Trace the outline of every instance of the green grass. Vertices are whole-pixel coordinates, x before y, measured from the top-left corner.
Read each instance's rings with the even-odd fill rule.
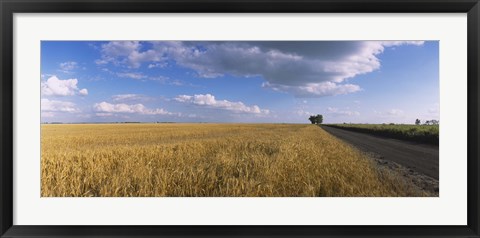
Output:
[[[327,124],[327,126],[359,132],[366,133],[383,136],[391,138],[399,139],[418,142],[439,145],[439,125],[406,125],[402,124],[398,125],[382,124]]]

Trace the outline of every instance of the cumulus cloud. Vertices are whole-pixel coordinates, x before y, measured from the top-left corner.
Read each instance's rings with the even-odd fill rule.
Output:
[[[148,43],[133,42],[110,42],[102,46],[102,61],[131,65],[129,67],[139,67],[144,62],[163,62],[167,59],[171,59],[178,65],[194,70],[200,77],[209,78],[219,77],[226,74],[244,77],[260,76],[265,80],[264,87],[293,94],[297,97],[317,97],[352,93],[361,90],[358,85],[350,84],[345,81],[358,75],[369,73],[379,69],[381,64],[377,56],[383,52],[385,48],[403,45],[422,45],[424,41],[276,41],[216,42],[191,42],[160,41],[156,42],[149,42],[149,50],[142,50],[142,44]]]
[[[348,110],[342,110],[338,108],[334,107],[328,107],[327,110],[328,114],[335,116],[358,116],[361,114],[357,111],[353,111],[346,109]]]
[[[79,80],[75,79],[70,79],[62,80],[56,77],[57,76],[53,76],[44,81],[41,82],[41,91],[42,95],[47,96],[71,96],[77,94],[77,93],[81,95],[87,95],[88,93],[87,89],[83,89],[79,90],[77,85]]]
[[[142,104],[127,104],[121,103],[117,104],[113,104],[105,102],[102,102],[94,104],[94,110],[99,113],[128,113],[132,114],[151,115],[176,115],[176,114],[165,110],[161,108],[154,109],[150,109],[146,107]]]
[[[208,94],[197,94],[195,95],[180,95],[174,98],[177,102],[186,103],[198,106],[211,108],[220,109],[231,111],[237,113],[259,114],[263,114],[265,115],[270,113],[270,111],[266,109],[261,109],[258,105],[248,106],[241,102],[233,102],[226,100],[217,100],[214,95]]]
[[[71,102],[54,100],[45,99],[41,99],[41,111],[44,112],[62,112],[75,113],[80,111],[76,106],[75,104]],[[54,114],[50,114],[48,115],[52,115]]]
[[[83,96],[88,95],[88,90],[86,89],[81,89],[80,91],[79,89],[79,94]]]

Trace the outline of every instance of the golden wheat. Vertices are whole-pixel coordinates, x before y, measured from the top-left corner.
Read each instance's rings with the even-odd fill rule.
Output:
[[[358,151],[327,133],[316,125],[284,124],[91,124],[89,125],[42,125],[41,152],[41,195],[51,197],[114,196],[118,197],[133,196],[206,196],[210,197],[241,196],[416,196],[426,195],[405,182],[399,177],[377,169],[371,161]]]

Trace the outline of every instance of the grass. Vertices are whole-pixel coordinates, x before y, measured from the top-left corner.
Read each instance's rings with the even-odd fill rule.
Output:
[[[326,124],[328,126],[360,132],[378,135],[393,138],[424,143],[427,143],[437,145],[439,144],[439,125],[406,125],[402,124],[398,125],[382,124]]]
[[[119,197],[172,196],[176,197],[193,196],[219,197],[232,196],[246,196],[250,197],[265,196],[283,197],[302,196],[422,196],[426,195],[394,174],[376,168],[371,160],[358,151],[327,133],[316,125],[270,124],[105,124],[75,125],[42,125],[41,152],[41,195],[45,197],[81,197],[98,196]]]

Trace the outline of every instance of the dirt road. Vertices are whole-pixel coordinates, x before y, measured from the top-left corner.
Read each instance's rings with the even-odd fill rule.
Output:
[[[439,179],[439,151],[438,146],[417,143],[375,136],[363,133],[354,132],[325,126],[321,127],[331,134],[353,145],[363,151],[379,155],[382,159],[392,161],[404,166],[417,172],[428,176],[437,180]]]

